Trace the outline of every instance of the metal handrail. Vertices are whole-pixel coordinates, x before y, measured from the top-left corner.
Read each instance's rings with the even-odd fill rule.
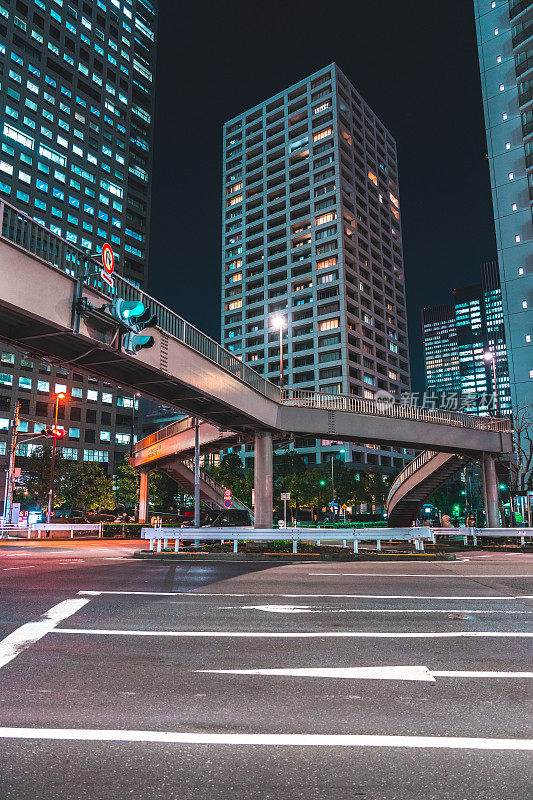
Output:
[[[404,482],[408,479],[419,469],[430,461],[434,457],[439,453],[432,451],[423,451],[406,465],[396,478],[391,487],[388,494],[386,506],[388,509],[392,497]]]
[[[85,283],[108,297],[118,296],[126,300],[140,301],[157,316],[157,327],[204,356],[264,396],[279,402],[280,388],[268,381],[239,358],[165,306],[120,275],[114,275],[114,289],[100,278],[100,263],[97,258],[90,256],[84,251],[51,231],[6,201],[0,201],[0,238],[15,244],[72,277],[78,277],[85,274],[86,264],[92,264],[95,274],[85,278]]]
[[[135,451],[137,452],[172,436],[194,427],[194,419],[188,416],[182,419],[169,424],[169,425],[158,430],[138,441],[135,446]]]
[[[480,430],[488,430],[506,432],[511,430],[511,423],[509,419],[499,419],[487,417],[477,417],[473,415],[441,409],[434,409],[412,406],[386,401],[382,402],[362,399],[353,395],[333,394],[326,394],[309,390],[286,389],[282,392],[281,403],[288,405],[343,411],[365,415],[415,420]]]

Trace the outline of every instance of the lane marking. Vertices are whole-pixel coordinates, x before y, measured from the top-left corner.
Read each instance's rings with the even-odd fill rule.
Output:
[[[225,597],[229,598],[274,597],[294,599],[301,598],[330,598],[353,599],[410,599],[433,600],[464,600],[487,601],[498,600],[507,601],[521,599],[533,599],[533,595],[477,595],[473,596],[441,595],[391,595],[369,594],[327,594],[307,593],[303,594],[275,593],[241,593],[209,592],[191,592],[183,591],[165,592],[143,591],[113,590],[101,590],[99,594],[121,595],[158,596],[168,597],[185,596],[189,598],[200,597]],[[92,594],[91,590],[78,590],[79,595]]]
[[[24,569],[32,568],[36,568],[36,565],[26,565],[22,566],[9,568],[2,568],[2,571],[10,571]]]
[[[406,573],[401,574],[397,573],[351,573],[329,572],[309,572],[308,576],[332,576],[339,577],[343,576],[385,577],[390,579],[397,578],[425,578],[429,579],[440,578],[446,578],[453,579],[458,578],[462,579],[493,578],[525,578],[533,580],[533,576],[531,573],[527,574],[462,574],[451,572],[447,574],[437,573],[432,574],[424,573],[420,574],[414,573],[410,574]]]
[[[363,680],[390,680],[436,682],[435,677],[476,678],[498,678],[529,679],[533,678],[533,672],[447,671],[437,671],[429,670],[427,666],[381,666],[377,667],[329,668],[298,668],[288,669],[284,668],[235,670],[214,669],[204,670],[195,670],[196,673],[209,673],[213,674],[300,677]]]
[[[90,598],[73,598],[61,602],[51,608],[37,621],[24,624],[0,641],[0,669],[32,644],[36,642],[46,634],[54,630],[55,626],[78,611],[89,602]]]
[[[64,628],[55,628],[49,632],[61,634],[96,635],[127,636],[181,637],[218,638],[533,638],[533,632],[487,632],[481,631],[472,632],[468,631],[456,632],[361,632],[357,631],[287,632],[256,632],[234,631],[160,631]]]
[[[30,728],[0,727],[0,738],[103,742],[107,741],[179,744],[245,745],[315,747],[319,746],[340,747],[426,748],[488,750],[533,751],[533,739],[428,736],[325,734],[206,733],[133,730],[76,729]]]
[[[452,613],[465,614],[508,614],[512,615],[517,614],[533,614],[533,611],[525,611],[523,610],[515,611],[500,609],[491,610],[483,609],[385,609],[352,608],[350,609],[320,609],[309,606],[279,605],[271,605],[257,606],[251,605],[249,606],[239,606],[219,607],[219,610],[254,610],[272,613],[283,613],[287,614],[308,613],[336,614],[339,613],[370,613],[399,614],[424,614],[435,613],[448,614]]]

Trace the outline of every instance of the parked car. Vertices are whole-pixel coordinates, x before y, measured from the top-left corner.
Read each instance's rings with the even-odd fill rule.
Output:
[[[51,521],[58,523],[66,520],[73,524],[80,524],[88,521],[88,515],[84,512],[80,510],[64,508],[53,508],[51,515]]]
[[[250,514],[247,510],[233,509],[202,509],[200,516],[200,527],[252,527],[252,520]],[[182,527],[194,527],[194,518],[187,517],[182,524]]]

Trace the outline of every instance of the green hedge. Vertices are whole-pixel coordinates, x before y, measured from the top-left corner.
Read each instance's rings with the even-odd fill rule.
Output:
[[[125,538],[132,538],[137,539],[141,537],[141,531],[142,527],[147,527],[143,524],[137,523],[103,523],[103,538],[112,538],[118,536],[125,536]]]

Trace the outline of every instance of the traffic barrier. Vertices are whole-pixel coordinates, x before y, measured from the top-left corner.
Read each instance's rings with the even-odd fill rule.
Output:
[[[408,542],[413,543],[416,550],[424,551],[424,540],[433,541],[433,533],[429,527],[394,528],[365,530],[357,529],[342,529],[341,533],[331,529],[311,529],[289,528],[279,529],[225,528],[180,528],[144,527],[141,532],[141,538],[150,540],[150,550],[158,552],[167,548],[169,540],[175,542],[175,552],[179,552],[180,540],[234,541],[234,552],[238,552],[238,541],[260,541],[264,542],[284,540],[293,541],[293,553],[297,553],[298,542],[315,541],[319,547],[322,541],[341,542],[345,548],[348,542],[353,543],[353,551],[357,554],[360,541],[375,541],[377,550],[381,551],[381,541]]]
[[[41,539],[41,535],[44,531],[46,534],[45,538],[66,538],[59,536],[54,536],[53,533],[60,533],[64,531],[70,531],[70,539],[74,539],[74,531],[98,531],[98,538],[102,538],[102,523],[85,523],[71,524],[67,522],[63,523],[36,523],[31,525],[28,529],[27,539],[35,538],[31,534],[37,533],[36,538]]]
[[[472,538],[474,546],[477,546],[478,539],[489,538],[519,538],[522,547],[526,545],[526,539],[533,542],[533,528],[433,528],[433,533],[436,541],[436,537],[451,536],[463,536],[463,545],[468,546],[468,536]]]

